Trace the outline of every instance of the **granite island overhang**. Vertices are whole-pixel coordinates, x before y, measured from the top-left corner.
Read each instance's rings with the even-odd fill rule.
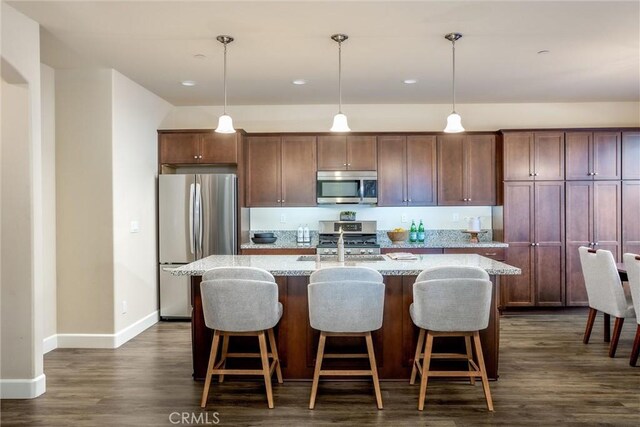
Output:
[[[492,379],[498,379],[499,341],[499,317],[498,306],[501,275],[521,275],[521,269],[475,254],[449,254],[445,255],[418,255],[418,260],[398,261],[385,257],[385,261],[348,261],[341,263],[330,261],[298,261],[298,255],[214,255],[172,270],[173,275],[191,275],[193,378],[200,381],[205,377],[211,345],[212,331],[205,326],[202,310],[200,291],[201,276],[209,269],[224,266],[245,266],[265,269],[274,275],[279,289],[279,298],[284,307],[283,316],[275,330],[284,379],[312,380],[319,333],[310,327],[307,302],[307,287],[309,275],[319,268],[341,265],[355,265],[373,268],[382,274],[386,285],[383,324],[382,328],[372,333],[380,379],[409,380],[419,330],[411,321],[409,310],[413,297],[412,287],[417,275],[424,269],[442,266],[477,266],[488,272],[494,285],[491,306],[489,326],[480,333],[488,376]],[[327,342],[327,352],[360,352],[364,343],[355,338],[345,338]],[[230,341],[230,351],[256,352],[257,344],[245,337],[237,337]],[[464,351],[464,341],[444,338],[436,341],[435,351]],[[340,368],[347,367],[359,368],[367,364],[369,360],[340,359],[329,362]],[[230,359],[228,364],[241,366],[252,361]]]

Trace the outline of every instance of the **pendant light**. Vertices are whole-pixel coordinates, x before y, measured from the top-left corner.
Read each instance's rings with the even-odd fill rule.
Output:
[[[453,63],[452,72],[453,77],[452,80],[452,112],[447,118],[447,124],[444,130],[445,133],[457,133],[464,132],[465,130],[461,122],[461,117],[455,110],[455,42],[461,38],[463,34],[457,33],[449,33],[444,36],[447,40],[451,41],[452,45],[452,65]]]
[[[216,133],[224,133],[228,134],[236,132],[233,126],[233,122],[231,117],[226,113],[227,99],[227,87],[226,83],[227,67],[227,45],[235,39],[233,37],[225,35],[216,36],[216,40],[220,42],[224,45],[224,78],[223,76],[224,84],[224,106],[223,115],[220,116],[217,128],[215,130]]]
[[[342,103],[342,95],[341,72],[341,43],[348,39],[348,36],[344,34],[335,34],[331,36],[334,41],[338,43],[339,59],[339,107],[338,114],[335,115],[333,121],[333,125],[330,130],[332,132],[350,132],[351,130],[348,125],[347,118],[345,114],[343,114],[341,109]]]

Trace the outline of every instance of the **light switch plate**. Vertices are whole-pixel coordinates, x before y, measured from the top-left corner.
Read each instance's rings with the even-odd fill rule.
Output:
[[[135,220],[132,220],[130,224],[130,233],[138,233],[139,231],[139,222]]]
[[[280,223],[286,223],[286,216],[285,214],[281,214],[280,221]]]
[[[408,222],[407,216],[406,214],[402,214],[401,217],[401,222],[404,223]]]
[[[452,216],[452,221],[456,222],[459,221],[460,217],[459,219],[459,214],[457,213],[453,213]]]

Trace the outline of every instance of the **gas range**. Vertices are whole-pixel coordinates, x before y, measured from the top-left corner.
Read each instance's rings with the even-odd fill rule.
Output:
[[[346,255],[371,255],[380,254],[380,246],[377,240],[377,221],[319,221],[319,243],[317,246],[317,254],[337,254],[337,245],[341,227],[343,231],[344,246]]]

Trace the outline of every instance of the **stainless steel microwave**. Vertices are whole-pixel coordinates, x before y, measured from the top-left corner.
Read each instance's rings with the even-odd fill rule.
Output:
[[[377,204],[377,171],[317,171],[317,204]]]

